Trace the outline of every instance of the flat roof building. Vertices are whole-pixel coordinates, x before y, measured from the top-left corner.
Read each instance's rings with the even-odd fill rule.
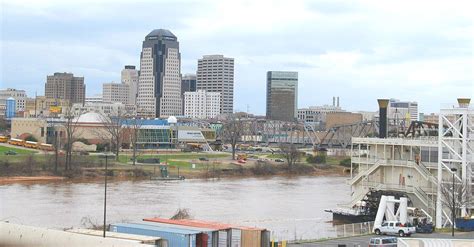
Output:
[[[84,103],[85,99],[85,91],[86,87],[84,83],[84,77],[76,77],[71,73],[53,73],[55,74],[47,77],[47,81],[45,85],[45,95],[47,98],[62,99],[68,100],[71,104],[74,103]]]
[[[197,89],[205,90],[208,92],[214,92],[221,93],[221,107],[220,114],[233,114],[234,86],[234,59],[226,57],[222,55],[206,55],[198,60],[197,79]]]
[[[267,119],[287,121],[294,121],[297,117],[297,107],[298,85],[298,72],[280,71],[267,71],[267,90],[266,111],[266,115]]]

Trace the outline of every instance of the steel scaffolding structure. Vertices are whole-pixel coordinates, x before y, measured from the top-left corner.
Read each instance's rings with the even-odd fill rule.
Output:
[[[473,207],[472,202],[472,187],[474,183],[473,179],[474,157],[474,109],[469,107],[469,99],[458,99],[459,106],[452,106],[449,108],[441,109],[439,116],[439,122],[438,126],[444,126],[438,128],[438,164],[436,214],[436,227],[440,228],[446,225],[447,223],[454,224],[454,219],[446,212],[451,212],[445,207],[443,201],[447,199],[442,197],[442,186],[447,183],[448,174],[454,176],[456,184],[465,184],[467,188],[464,196],[471,197],[471,203],[470,207]],[[460,209],[462,216],[467,215],[469,205],[462,205]]]

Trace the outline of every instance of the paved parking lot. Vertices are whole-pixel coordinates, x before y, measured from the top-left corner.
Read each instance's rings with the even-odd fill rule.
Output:
[[[347,247],[363,247],[367,246],[370,238],[378,236],[376,235],[366,235],[364,236],[352,237],[333,240],[321,241],[311,243],[291,244],[288,246],[299,247],[307,246],[310,247],[338,247],[338,245],[344,245]],[[418,238],[451,238],[451,233],[433,233],[431,234],[415,234],[411,237]],[[455,238],[460,239],[474,239],[474,232],[455,232]]]

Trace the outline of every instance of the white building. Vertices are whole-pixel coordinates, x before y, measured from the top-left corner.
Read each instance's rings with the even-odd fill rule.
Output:
[[[328,113],[345,112],[345,110],[342,110],[339,106],[331,105],[324,105],[322,106],[311,106],[307,108],[304,108],[298,109],[297,113],[297,117],[299,121],[303,121],[303,122],[311,124],[316,129],[321,130],[325,128],[324,124],[326,121],[326,114]]]
[[[101,94],[95,94],[97,95],[90,96],[85,98],[85,103],[101,103],[103,102],[103,98]]]
[[[130,92],[130,88],[128,84],[120,83],[116,83],[110,82],[112,83],[104,83],[103,86],[103,102],[106,103],[117,103],[128,104],[129,102]]]
[[[458,99],[459,105],[441,109],[438,119],[439,126],[450,126],[440,131],[438,137],[428,136],[418,136],[407,138],[363,138],[353,137],[351,151],[351,177],[348,182],[351,186],[351,201],[347,206],[351,208],[364,200],[368,194],[378,191],[403,193],[409,197],[414,207],[419,209],[435,222],[437,228],[445,227],[453,222],[452,216],[449,205],[453,179],[456,187],[465,186],[465,190],[456,193],[464,193],[459,197],[465,197],[466,201],[457,203],[456,217],[463,217],[474,211],[474,157],[474,141],[471,137],[474,129],[474,109],[469,106],[469,99]]]
[[[213,118],[220,114],[221,104],[221,94],[216,92],[207,92],[204,90],[198,90],[195,92],[185,92],[184,95],[185,100],[184,101],[185,106],[184,109],[184,114],[186,117],[204,119]]]
[[[143,117],[159,117],[178,116],[182,115],[181,75],[180,70],[180,61],[179,44],[176,36],[168,30],[162,29],[156,29],[146,36],[143,42],[143,46],[140,63],[140,71],[138,87],[138,95],[137,100],[138,114]]]
[[[220,113],[225,114],[233,114],[234,85],[234,59],[225,57],[222,55],[207,55],[198,60],[197,79],[197,89],[205,90],[208,92],[216,92],[221,93],[221,108]]]
[[[417,121],[418,119],[418,102],[401,101],[397,99],[391,99],[390,98],[389,103],[387,110],[387,114],[389,119],[394,119],[400,121],[405,120],[407,126],[412,121]]]
[[[136,103],[137,96],[138,90],[139,72],[135,68],[137,67],[130,65],[126,65],[122,71],[121,72],[121,82],[124,84],[128,85],[129,89],[128,103],[126,104],[130,104],[135,105]]]
[[[98,113],[102,115],[110,115],[115,116],[119,114],[122,115],[127,115],[134,116],[136,113],[136,107],[132,105],[127,105],[118,102],[114,103],[107,103],[102,102],[98,103],[84,103],[86,104],[77,103],[73,104],[72,109],[71,109],[74,116],[79,116],[87,112],[94,112]]]
[[[5,89],[1,89],[0,92],[0,114],[1,116],[5,115],[6,104],[6,100],[11,97],[15,99],[16,103],[16,111],[24,111],[26,108],[26,104],[27,96],[25,90],[20,90],[9,88]]]

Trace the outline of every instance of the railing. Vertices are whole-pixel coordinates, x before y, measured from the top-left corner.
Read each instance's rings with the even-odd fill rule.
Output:
[[[350,224],[338,225],[334,226],[335,232],[337,237],[347,237],[358,236],[362,235],[371,234],[373,230],[374,223],[375,222],[371,221],[370,222],[354,223]]]
[[[373,164],[369,169],[361,171],[355,176],[349,180],[350,185],[354,184],[356,182],[362,178],[363,176],[367,176],[369,175],[377,169],[380,165],[379,160],[378,160],[374,162],[374,166]]]

